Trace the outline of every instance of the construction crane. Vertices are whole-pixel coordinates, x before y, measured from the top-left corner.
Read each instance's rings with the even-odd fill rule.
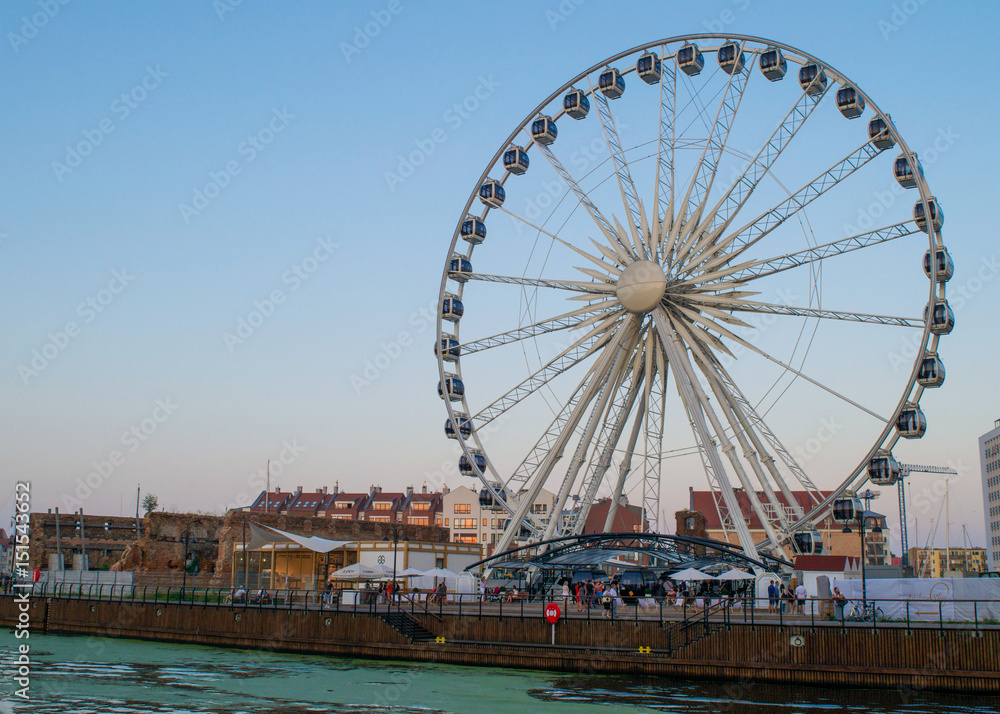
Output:
[[[899,477],[897,482],[900,517],[901,545],[902,550],[901,561],[904,567],[908,566],[908,534],[906,516],[906,506],[904,484],[906,477],[912,472],[948,475],[957,475],[958,471],[949,467],[939,467],[899,463]]]

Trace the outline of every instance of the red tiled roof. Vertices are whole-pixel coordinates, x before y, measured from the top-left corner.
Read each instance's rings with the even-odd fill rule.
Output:
[[[279,510],[295,494],[283,492],[270,492],[266,493],[262,491],[252,505],[251,510],[264,510],[268,508],[275,511]],[[266,502],[265,495],[267,496]]]
[[[285,506],[285,510],[291,511],[296,510],[314,511],[318,509],[319,505],[327,498],[327,494],[320,492],[313,492],[311,493],[300,493],[289,503]]]
[[[701,512],[705,518],[707,529],[718,529],[722,527],[716,507],[715,495],[710,491],[691,491],[692,510]],[[750,519],[748,527],[752,529],[761,529],[762,525],[753,509],[746,493],[741,489],[736,492],[738,503],[744,519]],[[805,513],[812,509],[813,504],[806,491],[793,491],[792,494]],[[789,505],[780,491],[777,495],[779,501],[784,505]],[[758,492],[758,497],[761,502],[766,504],[767,500],[763,492]],[[824,498],[832,492],[821,492]]]

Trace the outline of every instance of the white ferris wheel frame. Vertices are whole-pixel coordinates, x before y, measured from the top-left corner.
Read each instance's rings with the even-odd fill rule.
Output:
[[[718,41],[700,48],[709,58],[726,42],[739,42],[741,52],[748,52],[750,58],[743,71],[731,73],[719,112],[733,118],[738,110],[739,98],[731,98],[729,89],[738,75],[743,74],[745,79],[755,68],[757,55],[773,47],[781,51],[789,65],[817,64],[826,74],[829,84],[811,103],[805,90],[772,137],[791,127],[791,134],[775,147],[768,142],[720,203],[729,202],[734,191],[752,169],[761,173],[749,188],[752,192],[802,124],[806,123],[811,112],[835,86],[853,87],[873,114],[884,121],[899,150],[911,166],[925,217],[932,217],[928,202],[932,197],[915,153],[911,150],[891,120],[859,86],[833,67],[808,53],[784,43],[748,35],[700,33],[671,37],[640,45],[607,58],[585,70],[560,87],[536,106],[503,142],[480,176],[462,211],[448,250],[439,293],[436,344],[440,345],[443,337],[459,337],[460,322],[455,322],[452,334],[444,332],[445,322],[441,308],[446,295],[454,295],[461,300],[466,282],[453,282],[453,273],[449,270],[451,259],[456,255],[471,259],[476,245],[471,244],[464,250],[458,250],[462,244],[461,227],[479,196],[479,189],[495,170],[503,173],[497,181],[503,186],[511,175],[499,162],[505,151],[517,144],[517,138],[527,132],[529,140],[521,146],[527,151],[537,149],[543,153],[582,205],[600,226],[613,235],[615,231],[553,154],[550,146],[532,141],[527,127],[566,92],[579,85],[584,94],[594,100],[600,113],[609,153],[614,162],[625,215],[631,217],[633,225],[640,222],[639,203],[628,172],[628,165],[618,139],[617,132],[606,98],[589,79],[597,73],[622,59],[657,50],[664,70],[660,81],[661,104],[660,131],[657,161],[661,162],[666,139],[663,135],[663,83],[669,78],[674,79],[678,70],[675,65],[677,49],[686,44],[702,41]],[[733,527],[746,554],[755,558],[759,549],[772,549],[780,552],[795,541],[790,537],[797,532],[812,530],[830,514],[833,501],[857,490],[868,479],[867,468],[870,460],[878,453],[890,452],[900,437],[895,425],[901,411],[908,405],[918,405],[925,387],[916,381],[923,358],[928,354],[936,354],[940,335],[931,331],[934,309],[926,309],[923,320],[912,320],[905,318],[787,307],[740,301],[745,304],[722,305],[722,309],[732,312],[748,308],[754,311],[832,319],[846,319],[912,327],[923,323],[921,342],[905,388],[891,416],[887,418],[875,414],[788,365],[758,350],[759,354],[799,377],[803,378],[876,417],[886,423],[870,450],[848,476],[827,495],[823,495],[800,468],[800,481],[813,495],[813,507],[792,521],[782,518],[770,524],[762,518],[768,538],[762,543],[754,543],[742,518],[736,518]],[[449,420],[457,428],[458,402],[472,423],[472,432],[468,439],[458,436],[457,440],[483,486],[491,495],[495,503],[510,514],[506,530],[495,550],[501,552],[511,546],[525,528],[532,539],[580,533],[586,514],[572,518],[562,532],[555,532],[565,497],[558,503],[547,524],[540,521],[530,511],[531,501],[546,479],[542,478],[525,494],[512,493],[507,486],[514,480],[515,473],[505,478],[495,469],[481,440],[478,430],[556,376],[576,364],[598,338],[581,341],[478,413],[470,410],[466,394],[457,402],[444,398]],[[732,275],[737,278],[747,275],[757,277],[782,271],[831,256],[856,250],[904,235],[926,232],[932,257],[930,268],[928,306],[945,301],[946,281],[937,280],[936,251],[945,249],[940,229],[935,227],[934,220],[926,220],[926,230],[907,228],[908,221],[771,259],[754,261]],[[857,150],[798,191],[785,202],[786,210],[795,207],[789,215],[793,215],[883,151],[873,147],[872,141],[867,141]],[[496,335],[460,344],[464,357],[475,352],[547,332],[575,327],[592,321],[595,310],[521,327]],[[612,409],[626,409],[624,417],[628,417],[637,400],[646,399],[630,388],[625,400],[629,405],[614,404],[614,399],[606,395],[602,385],[607,386],[611,380],[586,380],[602,364],[617,358],[614,349],[606,345],[564,409],[572,406],[585,390],[603,392],[589,395],[589,399],[602,400],[592,413],[591,421]],[[677,334],[664,319],[658,307],[655,312],[650,313],[661,347],[667,354],[667,362],[658,376],[665,386],[668,378],[666,370],[671,365],[693,368],[689,358],[690,347],[675,340]],[[735,499],[727,480],[726,470],[716,448],[708,449],[699,439],[699,429],[693,429],[712,490],[718,489],[720,476],[728,487],[721,490],[723,501],[728,496]],[[765,215],[726,238],[730,241],[724,248],[743,242],[750,245],[775,227],[768,224],[772,217],[780,225],[788,216],[780,219],[781,204]],[[585,291],[588,284],[574,281],[536,280],[484,274],[472,274],[475,280]],[[555,443],[545,434],[523,464],[536,457],[536,465],[555,464],[554,454],[560,451],[575,430],[561,429]],[[724,411],[737,415],[747,413],[741,410],[742,395],[726,374],[720,374],[720,384],[731,389],[729,395],[716,392],[715,397],[728,397]],[[461,358],[448,362],[442,353],[438,355],[439,384],[443,385],[449,372],[461,378]],[[641,410],[664,406],[662,402],[658,405],[640,403],[639,415],[629,433],[628,461],[640,432]],[[798,466],[773,434],[763,433],[769,445],[793,469]],[[585,493],[576,514],[588,510],[597,488],[603,478],[603,472]],[[671,246],[700,258],[706,246],[692,244]],[[714,177],[714,167],[708,181],[700,207],[692,207],[700,218],[708,203],[710,182]],[[701,388],[693,377],[678,381],[675,373],[674,380],[679,390]],[[606,468],[610,466],[610,452],[622,437],[626,427],[623,417],[621,427],[610,441],[612,449],[608,451]],[[474,452],[482,454],[486,460],[487,467],[484,473],[475,465]],[[709,149],[719,121],[718,115],[709,137],[705,143],[705,152]],[[558,414],[551,430],[559,430],[566,420]],[[624,340],[625,327],[618,327],[613,339]],[[610,250],[599,249],[613,261],[616,248],[613,244]],[[619,70],[623,76],[636,71],[635,64]],[[555,122],[566,115],[565,108],[551,115]],[[664,178],[657,173],[657,194],[661,191]],[[493,208],[486,204],[481,215],[484,221]],[[706,253],[699,266],[710,264],[712,256]],[[615,501],[620,494],[624,473],[615,492]],[[629,370],[627,365],[622,365],[617,372],[620,376]],[[542,233],[559,240],[557,236],[533,225]],[[625,385],[612,385],[611,393],[616,393]],[[727,501],[726,505],[732,513],[740,510]],[[704,433],[710,438],[715,429],[710,430],[704,425]],[[627,474],[630,464],[623,463],[621,467]],[[649,248],[643,244],[637,247],[637,252]],[[644,489],[648,492],[651,487],[644,479]],[[698,171],[706,165],[703,156]],[[736,101],[735,106],[727,106],[727,101]],[[691,189],[700,181],[697,175]],[[713,240],[707,247],[718,247]],[[764,163],[759,157],[767,152]],[[669,72],[668,63],[675,66]],[[689,411],[689,418],[697,417]],[[661,392],[657,397],[666,398]],[[589,438],[595,438],[592,430]]]

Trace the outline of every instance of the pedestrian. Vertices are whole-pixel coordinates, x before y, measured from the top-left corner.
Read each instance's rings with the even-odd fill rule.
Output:
[[[794,607],[794,593],[789,585],[785,585],[782,592],[782,611],[789,614],[792,614]]]
[[[834,615],[835,619],[843,620],[844,608],[847,603],[847,597],[840,592],[839,587],[835,587],[832,599],[834,603]]]
[[[568,611],[568,605],[570,597],[569,579],[563,579],[562,588],[562,594],[564,602],[563,608]]]
[[[777,613],[779,605],[779,597],[780,595],[778,586],[776,581],[772,580],[769,583],[767,591],[768,593],[768,612],[773,614]]]
[[[804,606],[807,596],[807,590],[804,583],[800,582],[795,590],[795,595],[797,603],[798,614],[804,614]]]
[[[486,595],[486,578],[481,578],[479,582],[479,588],[480,600],[485,603]]]
[[[610,609],[610,616],[612,620],[615,619],[617,610],[619,593],[613,582],[605,592],[606,597],[609,599]]]

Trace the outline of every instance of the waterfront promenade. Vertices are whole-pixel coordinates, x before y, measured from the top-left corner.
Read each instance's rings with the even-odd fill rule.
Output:
[[[439,604],[427,609],[416,603],[331,605],[278,597],[269,603],[225,602],[225,591],[188,591],[189,602],[176,602],[177,592],[139,591],[115,596],[78,593],[68,597],[32,596],[27,607],[32,636],[48,633],[125,638],[382,659],[594,673],[650,675],[735,681],[914,689],[934,691],[1000,693],[1000,628],[990,623],[830,621],[813,614],[772,616],[753,608],[735,609],[719,605],[695,611],[677,607],[619,608],[614,619],[604,617],[604,608],[577,613],[575,606],[554,627],[544,620],[541,602],[484,604],[477,601]],[[19,618],[18,605],[11,596],[0,598],[0,625],[13,626]]]

